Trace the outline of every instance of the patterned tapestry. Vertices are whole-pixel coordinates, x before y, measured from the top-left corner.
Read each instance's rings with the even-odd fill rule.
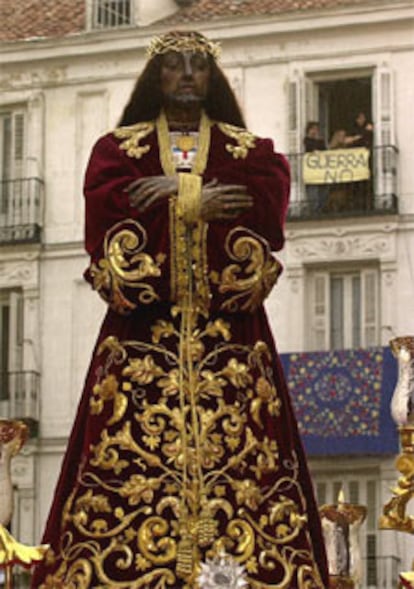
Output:
[[[345,454],[394,454],[398,452],[398,433],[390,413],[390,403],[397,380],[398,369],[397,364],[389,348],[377,347],[375,348],[286,354],[282,354],[281,358],[302,437],[307,453],[314,456]]]

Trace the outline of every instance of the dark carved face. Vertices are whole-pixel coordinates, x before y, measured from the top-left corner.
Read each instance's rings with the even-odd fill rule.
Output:
[[[198,52],[178,52],[172,51],[164,54],[161,67],[161,89],[166,103],[174,104],[178,106],[189,107],[199,104],[205,99],[208,90],[210,77],[210,68],[208,57],[202,53]]]

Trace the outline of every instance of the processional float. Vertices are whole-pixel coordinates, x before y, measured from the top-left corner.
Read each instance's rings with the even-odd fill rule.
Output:
[[[414,336],[395,337],[390,343],[391,349],[398,362],[398,379],[391,403],[391,414],[399,430],[400,444],[400,451],[395,464],[397,469],[401,474],[396,483],[395,487],[391,489],[393,497],[383,506],[383,513],[379,521],[379,529],[399,531],[414,534],[414,516],[407,514],[407,505],[414,496]],[[414,571],[400,573],[400,587],[414,589]]]
[[[0,419],[0,544],[0,570],[4,570],[5,584],[5,589],[13,588],[13,569],[16,564],[28,568],[43,560],[48,546],[27,546],[17,541],[10,533],[7,528],[11,520],[13,508],[13,490],[11,478],[11,460],[21,449],[26,441],[28,434],[28,427],[24,422],[17,420],[8,420]]]

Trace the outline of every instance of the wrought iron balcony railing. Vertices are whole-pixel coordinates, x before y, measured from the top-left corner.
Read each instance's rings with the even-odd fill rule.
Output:
[[[31,178],[25,178],[5,180],[0,180],[0,243],[37,242],[40,240],[40,232],[42,215],[43,193],[43,180],[33,177]]]
[[[376,215],[394,214],[398,212],[397,181],[397,169],[398,151],[396,147],[392,145],[374,147],[370,155],[370,179],[362,182],[350,182],[334,184],[304,184],[303,179],[303,167],[304,153],[292,154],[287,155],[291,166],[292,182],[291,198],[288,216],[289,220],[307,220],[315,218],[325,218]]]
[[[40,374],[34,371],[18,371],[14,372],[0,372],[0,417],[8,419],[21,419],[33,422],[38,422],[40,416],[39,405],[40,397],[39,393],[40,389]]]

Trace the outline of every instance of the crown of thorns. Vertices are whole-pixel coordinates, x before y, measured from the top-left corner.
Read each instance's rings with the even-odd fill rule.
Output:
[[[219,59],[221,51],[219,44],[211,41],[201,34],[196,32],[181,32],[177,31],[168,33],[162,36],[152,39],[147,50],[147,54],[149,58],[172,51],[181,52],[185,51],[198,52],[211,55],[215,60]]]

